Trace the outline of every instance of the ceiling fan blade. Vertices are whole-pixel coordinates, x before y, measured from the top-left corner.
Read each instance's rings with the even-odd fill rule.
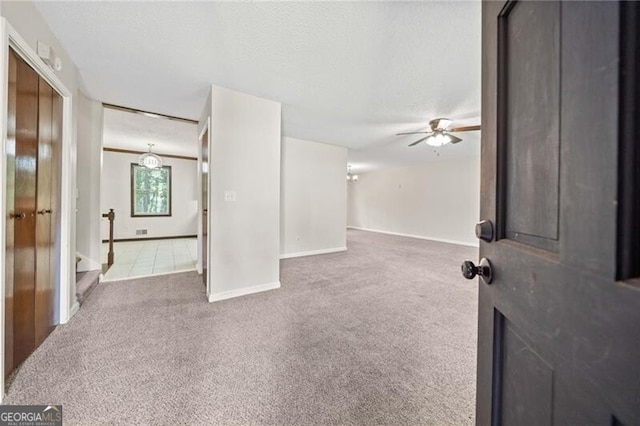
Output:
[[[476,125],[472,126],[467,126],[454,128],[449,131],[451,132],[457,132],[474,131],[481,130],[481,126],[479,125]]]
[[[400,133],[396,134],[396,136],[403,135],[420,134],[432,133],[429,131],[421,131],[419,132],[410,132]]]
[[[455,136],[451,134],[447,133],[447,135],[450,139],[450,143],[454,144],[459,142],[463,140],[462,139]]]
[[[409,145],[408,146],[410,147],[416,145],[421,142],[428,138],[430,136],[426,136],[426,137],[420,139],[416,141]]]

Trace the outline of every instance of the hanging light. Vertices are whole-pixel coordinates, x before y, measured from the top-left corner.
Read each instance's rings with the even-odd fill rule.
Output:
[[[161,168],[163,164],[161,157],[156,154],[151,152],[152,147],[155,144],[149,143],[149,148],[148,152],[141,154],[138,160],[138,164],[145,167],[150,169]]]
[[[358,180],[358,175],[355,175],[351,173],[351,165],[348,165],[347,180],[349,182],[357,182]]]
[[[451,136],[447,134],[440,130],[434,130],[432,135],[428,136],[425,142],[429,145],[437,147],[442,146],[451,142],[452,142]]]

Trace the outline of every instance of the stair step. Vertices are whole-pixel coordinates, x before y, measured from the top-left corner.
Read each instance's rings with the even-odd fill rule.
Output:
[[[92,270],[94,271],[81,272],[76,274],[76,296],[79,304],[81,305],[87,298],[91,292],[99,282],[100,270]]]

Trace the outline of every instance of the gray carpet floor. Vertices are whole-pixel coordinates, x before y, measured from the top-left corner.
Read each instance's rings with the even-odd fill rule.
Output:
[[[99,284],[70,323],[57,328],[16,374],[6,397],[5,404],[62,404],[66,425],[131,424],[176,425],[371,425],[394,424],[421,425],[465,425],[474,423],[477,295],[477,283],[463,279],[458,268],[463,259],[478,257],[475,248],[348,230],[348,252],[284,260],[281,264],[281,289],[209,304],[199,276],[193,272]]]

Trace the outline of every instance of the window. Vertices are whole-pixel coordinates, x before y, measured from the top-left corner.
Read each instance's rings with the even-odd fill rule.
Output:
[[[171,216],[171,166],[164,166],[160,168],[152,169],[133,163],[131,165],[131,217],[160,216]]]

